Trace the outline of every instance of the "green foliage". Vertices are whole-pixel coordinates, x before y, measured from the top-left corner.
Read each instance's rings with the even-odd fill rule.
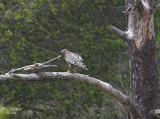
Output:
[[[0,119],[9,119],[13,117],[14,116],[10,116],[16,114],[17,111],[20,111],[20,109],[13,107],[5,107],[1,105],[0,108]]]
[[[128,93],[129,85],[128,76],[129,75],[128,68],[127,48],[124,42],[120,38],[110,31],[109,26],[111,24],[121,28],[125,28],[125,16],[120,12],[124,10],[124,0],[0,0],[0,41],[1,55],[0,59],[1,71],[3,71],[19,67],[37,62],[42,62],[50,59],[60,54],[60,50],[64,48],[80,53],[82,55],[89,70],[88,72],[79,71],[82,73],[88,74],[110,83],[124,92]],[[81,119],[87,119],[91,118],[96,119],[113,119],[126,117],[124,113],[120,108],[116,101],[106,94],[90,86],[79,82],[57,81],[31,82],[19,81],[0,82],[0,95],[4,106],[9,106],[18,107],[23,110],[14,115],[16,119],[61,119],[68,119],[72,118]],[[63,59],[61,59],[54,62],[60,66],[53,71],[66,71],[67,67]],[[160,34],[159,13],[157,13],[155,21],[155,27],[157,35],[156,35],[159,44]]]

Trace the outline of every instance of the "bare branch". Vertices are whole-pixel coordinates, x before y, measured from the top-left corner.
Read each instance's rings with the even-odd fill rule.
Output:
[[[74,80],[78,80],[84,82],[88,84],[93,85],[106,92],[111,95],[118,100],[123,104],[125,104],[129,102],[129,97],[124,94],[118,90],[113,87],[109,84],[95,78],[90,77],[87,75],[75,73],[63,72],[41,72],[43,73],[35,74],[37,73],[27,74],[10,74],[0,75],[0,81],[3,80],[12,80],[16,78],[23,80],[27,80],[36,81],[40,80],[55,79],[61,80],[62,79],[68,80],[69,79]]]
[[[15,73],[15,72],[27,69],[27,68],[35,66],[37,64],[32,64],[34,65],[30,65],[18,68],[14,69],[13,69],[6,73]]]
[[[0,75],[0,81],[13,80],[17,79],[31,81],[37,81],[44,80],[42,81],[49,80],[72,80],[84,82],[90,85],[92,85],[104,91],[109,94],[116,99],[121,103],[122,103],[125,108],[130,111],[132,116],[136,117],[136,119],[140,119],[136,109],[136,106],[132,100],[127,96],[120,91],[113,87],[108,83],[102,81],[95,78],[91,77],[87,75],[77,73],[61,72],[40,72],[42,73],[22,74],[15,74],[11,73],[11,74]]]
[[[125,15],[127,15],[127,11],[123,11],[121,12]]]
[[[123,38],[127,38],[127,33],[113,26],[110,26],[112,30],[113,31],[119,35],[119,36]]]
[[[133,116],[136,114],[136,118],[138,114],[136,111],[135,105],[131,99],[120,91],[115,88],[111,85],[107,83],[97,79],[89,76],[87,75],[77,73],[61,72],[40,72],[41,69],[48,68],[57,67],[57,65],[46,65],[48,64],[55,60],[60,58],[61,56],[61,55],[48,61],[42,63],[38,63],[31,65],[30,65],[15,69],[13,69],[5,74],[4,75],[0,75],[0,81],[14,80],[17,79],[29,81],[33,81],[48,80],[76,80],[87,83],[87,84],[95,86],[103,91],[104,91],[109,94],[123,104],[126,109],[130,111]],[[27,71],[28,74],[18,73],[16,73],[20,71]],[[28,73],[29,71],[33,73]]]
[[[61,55],[58,56],[52,59],[42,63],[41,64],[45,65],[43,64],[48,64],[52,62],[53,61],[57,60],[57,59],[61,58]]]
[[[156,110],[151,110],[149,114],[149,117],[152,119],[158,118],[156,119],[160,118],[160,109],[154,109]]]
[[[58,66],[56,65],[44,65],[40,63],[37,63],[30,65],[19,68],[15,69],[13,69],[6,73],[14,73],[19,71],[32,72],[36,72],[34,71],[38,72],[38,71],[43,69],[54,68]]]
[[[44,69],[53,68],[58,66],[56,65],[45,65],[50,63],[51,63],[51,62],[60,58],[61,58],[61,55],[58,56],[52,59],[42,63],[37,63],[30,65],[19,68],[13,69],[6,73],[14,73],[20,71],[28,71],[26,72],[30,71],[33,72],[38,71]]]

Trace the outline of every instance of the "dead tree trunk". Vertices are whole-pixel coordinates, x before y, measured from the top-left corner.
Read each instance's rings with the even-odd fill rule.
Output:
[[[129,53],[130,75],[130,81],[131,95],[131,99],[135,102],[137,110],[139,114],[141,119],[149,119],[153,117],[148,115],[152,112],[151,110],[157,109],[159,106],[159,96],[160,92],[158,92],[158,75],[156,63],[155,58],[155,52],[156,48],[155,37],[153,20],[154,12],[154,5],[153,0],[127,0],[126,3],[127,8],[125,13],[127,14],[128,24],[127,30],[128,31],[124,32],[114,27],[112,27],[114,31],[116,31],[120,36],[124,37],[126,42],[128,43],[129,49]]]
[[[139,1],[134,3],[133,0],[128,0],[128,4],[127,8],[129,8],[128,15],[128,30],[129,32],[132,36],[131,40],[129,44],[129,52],[130,74],[131,98],[138,104],[138,109],[142,119],[147,119],[150,111],[158,108],[159,102],[158,96],[159,94],[158,89],[158,85],[157,68],[155,60],[155,51],[156,47],[154,30],[153,19],[153,7],[152,3],[146,0]]]

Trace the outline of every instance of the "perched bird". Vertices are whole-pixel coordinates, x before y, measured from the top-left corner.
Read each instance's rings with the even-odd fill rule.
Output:
[[[64,56],[66,62],[68,63],[69,67],[69,71],[71,71],[71,67],[73,67],[78,68],[76,67],[83,69],[88,70],[86,66],[83,62],[83,60],[81,56],[79,54],[75,53],[72,52],[66,49],[62,49],[64,50],[61,50],[61,52]]]

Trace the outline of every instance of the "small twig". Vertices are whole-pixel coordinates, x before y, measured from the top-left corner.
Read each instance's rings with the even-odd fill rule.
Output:
[[[37,64],[30,65],[24,68],[23,70],[26,71],[32,71],[36,70],[37,71],[42,69],[49,68],[57,67],[57,65],[44,65],[40,63],[35,63]]]
[[[127,11],[123,11],[121,12],[125,15],[127,15]]]
[[[13,69],[6,73],[9,73],[7,74],[14,73],[20,71],[24,71],[28,72],[29,71],[34,72],[44,69],[49,68],[53,68],[58,66],[56,65],[44,65],[40,63],[35,63],[35,64],[22,67],[21,68]]]
[[[18,68],[14,69],[11,70],[6,73],[10,74],[8,73],[14,73],[20,71],[34,71],[32,72],[44,69],[49,68],[57,67],[57,65],[45,65],[49,63],[50,63],[55,60],[60,58],[61,56],[60,54],[59,56],[45,62],[41,63],[37,63],[30,65]]]
[[[48,64],[53,61],[58,59],[61,58],[61,55],[58,56],[52,59],[42,63],[41,64],[45,65],[43,64]]]
[[[119,29],[111,25],[112,26],[110,26],[113,32],[117,33],[120,37],[125,38],[127,37],[127,33],[126,32]]]
[[[128,14],[132,8],[132,5],[130,3],[124,12],[123,10],[122,13],[124,13],[125,15],[129,15]]]
[[[18,71],[23,70],[26,68],[32,66],[30,65],[22,67],[21,68],[13,69],[7,72],[8,73],[13,73]]]

